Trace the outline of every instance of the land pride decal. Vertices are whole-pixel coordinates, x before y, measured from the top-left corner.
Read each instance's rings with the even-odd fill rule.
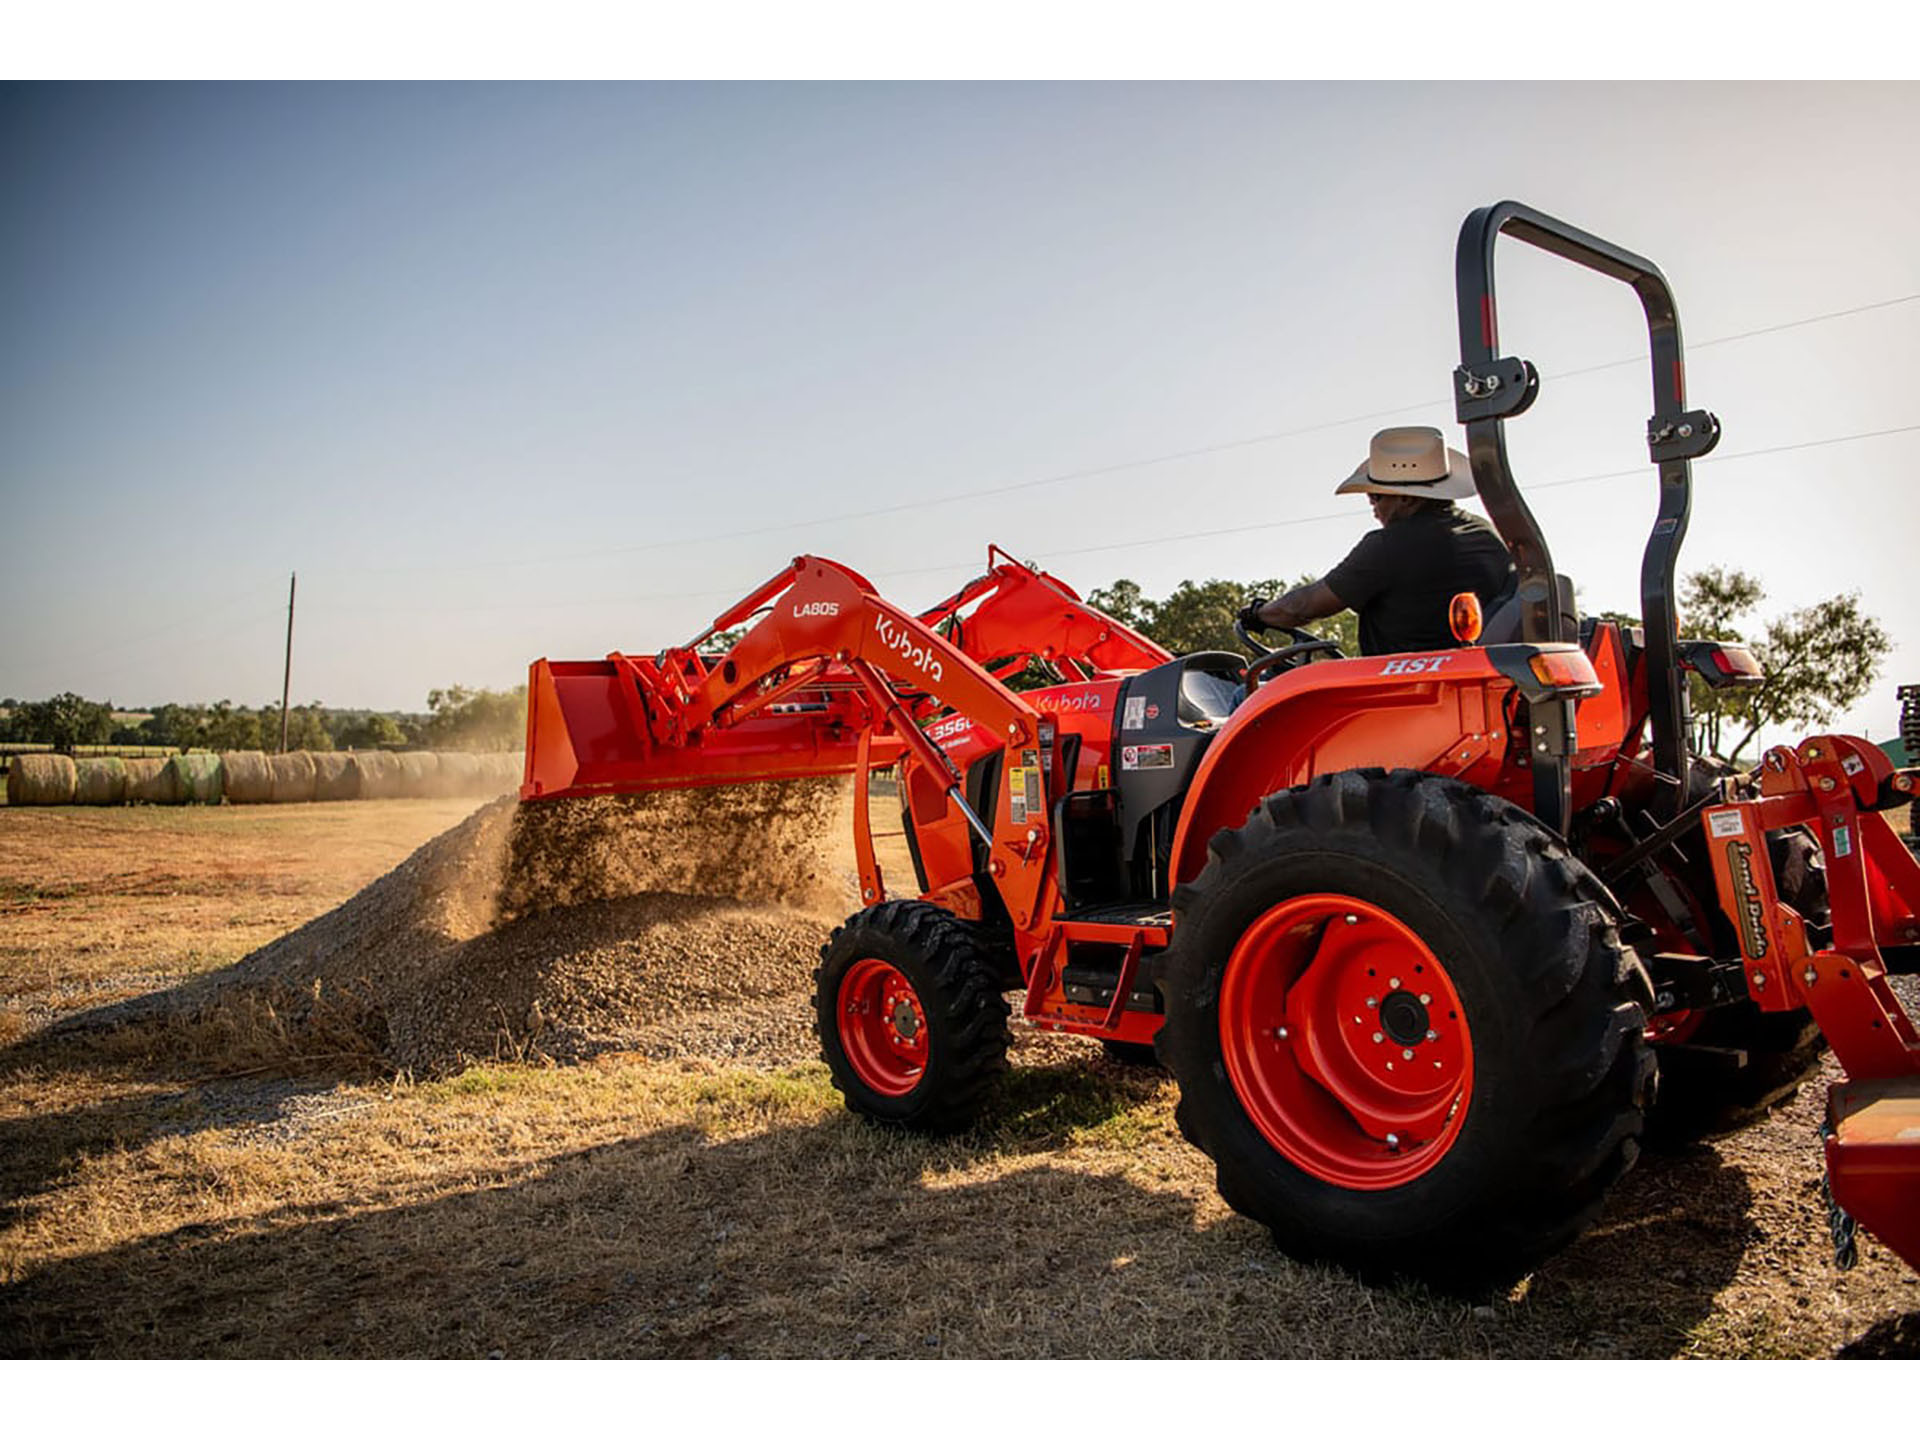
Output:
[[[1761,897],[1752,868],[1753,846],[1742,839],[1728,842],[1726,853],[1736,898],[1736,905],[1744,949],[1755,959],[1765,957],[1768,949]]]

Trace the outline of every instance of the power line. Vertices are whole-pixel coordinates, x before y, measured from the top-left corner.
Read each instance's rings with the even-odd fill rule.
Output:
[[[1204,539],[1353,518],[1353,510],[1318,515],[1290,517],[1284,520],[1172,535],[1161,535],[1145,539],[1071,549],[1040,552],[1045,557],[1071,556],[1196,539]],[[1692,463],[1701,465],[1740,460],[1920,431],[1920,422],[1909,425],[1722,454],[1711,454]],[[1524,494],[1646,474],[1652,469],[1650,464],[1625,469],[1543,482],[1522,487]]]
[[[1157,534],[1146,538],[1035,552],[1035,558],[1046,560],[1230,536],[1354,519],[1360,512],[1351,509],[1174,534]],[[405,607],[408,613],[452,614],[629,606],[660,601],[736,598],[766,577],[762,576],[723,589],[661,592],[586,600],[550,602],[530,605],[509,602],[479,606]],[[1696,467],[1920,432],[1920,421],[1911,424],[1722,454],[1716,452],[1693,462]],[[1650,474],[1651,462],[1639,466],[1524,485],[1523,494]],[[979,572],[975,561],[869,572],[869,579],[895,579],[942,573]],[[393,614],[393,606],[335,606],[334,611]]]
[[[1336,419],[1109,464],[883,506],[744,529],[573,552],[541,559],[513,559],[429,567],[393,568],[350,567],[355,573],[410,574],[431,571],[508,569],[565,563],[577,560],[639,554],[683,546],[753,538],[1001,496],[1241,450],[1446,405],[1451,397],[1444,396],[1420,402],[1350,415]],[[1691,343],[1688,348],[1696,351],[1920,301],[1920,291],[1909,294]],[[1552,379],[1565,379],[1648,362],[1645,354],[1552,373]]]

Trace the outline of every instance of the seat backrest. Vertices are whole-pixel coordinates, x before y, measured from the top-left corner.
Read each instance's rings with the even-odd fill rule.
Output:
[[[1517,593],[1497,606],[1484,622],[1480,644],[1489,645],[1512,643],[1522,640],[1522,607]],[[1579,636],[1579,621],[1574,599],[1574,586],[1569,577],[1556,573],[1555,578],[1559,594],[1562,619],[1563,640],[1577,643]]]

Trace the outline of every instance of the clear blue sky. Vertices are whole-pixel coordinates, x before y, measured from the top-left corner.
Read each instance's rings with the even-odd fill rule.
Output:
[[[1329,567],[1370,524],[1364,503],[1330,494],[1383,423],[1450,424],[1453,238],[1468,209],[1511,196],[1655,258],[1674,283],[1691,352],[1691,398],[1724,420],[1722,455],[1702,464],[1684,569],[1737,563],[1765,579],[1769,614],[1855,588],[1900,648],[1851,728],[1889,734],[1897,681],[1920,681],[1920,300],[1920,193],[1910,184],[1920,96],[1915,84],[1278,84],[8,86],[0,104],[0,693],[32,698],[66,688],[120,703],[278,697],[287,572],[300,572],[294,699],[417,710],[432,686],[517,684],[531,659],[650,650],[691,635],[722,605],[804,550],[845,560],[909,606],[951,591],[997,541],[1084,589],[1128,575],[1159,595],[1183,578],[1292,576]],[[1586,607],[1637,608],[1638,561],[1653,509],[1644,365],[1557,376],[1644,353],[1644,325],[1628,291],[1512,245],[1503,251],[1503,342],[1545,372],[1542,402],[1509,430],[1522,485],[1636,473],[1533,491],[1535,509]],[[1742,339],[1746,332],[1871,305],[1860,313]]]

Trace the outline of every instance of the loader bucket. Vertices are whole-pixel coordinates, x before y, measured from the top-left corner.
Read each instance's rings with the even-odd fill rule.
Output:
[[[1920,1207],[1914,1200],[1920,1193],[1920,1079],[1905,1077],[1890,1080],[1835,1085],[1830,1089],[1826,1141],[1826,1157],[1832,1200],[1908,1264],[1920,1270]]]
[[[603,661],[537,661],[530,667],[526,767],[519,798],[524,801],[851,774],[859,762],[859,733],[830,692],[799,693],[791,704],[732,725],[710,727],[690,737],[676,737],[649,705],[638,680],[644,663],[614,655]],[[871,745],[870,764],[890,764],[899,756],[898,740],[877,740]],[[669,731],[663,740],[655,727]]]

